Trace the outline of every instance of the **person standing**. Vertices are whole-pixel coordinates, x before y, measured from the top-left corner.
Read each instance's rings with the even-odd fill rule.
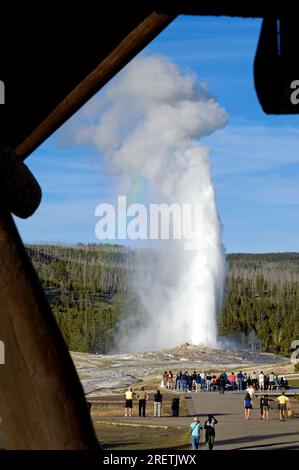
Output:
[[[197,374],[195,370],[192,375],[192,391],[196,391],[196,382]]]
[[[168,372],[166,371],[164,371],[162,380],[163,384],[163,388],[167,388],[168,374]]]
[[[263,411],[264,401],[264,395],[261,395],[260,400],[260,418],[261,420],[263,419],[264,409]]]
[[[132,411],[133,399],[134,393],[132,387],[129,387],[125,394],[125,413],[125,417],[131,417],[132,415]]]
[[[257,376],[255,372],[256,371],[254,371],[251,376],[251,381],[254,388],[255,389],[259,388],[258,387],[258,381]]]
[[[279,410],[279,415],[280,421],[285,421],[285,412],[287,407],[288,401],[289,403],[289,398],[285,396],[285,392],[283,390],[282,393],[277,399]]]
[[[259,385],[259,389],[262,391],[264,391],[264,379],[265,379],[263,371],[261,371],[258,378]]]
[[[201,378],[201,391],[205,391],[206,374],[205,372],[204,372],[205,371],[201,372],[200,376]]]
[[[233,371],[229,377],[229,380],[232,392],[233,391],[235,390],[236,379],[236,377]]]
[[[196,391],[197,393],[200,389],[201,385],[201,381],[200,374],[198,374],[196,380]]]
[[[183,392],[187,392],[187,378],[188,380],[187,372],[184,372],[181,377],[181,381],[182,389]]]
[[[190,425],[191,442],[191,446],[192,450],[197,450],[199,449],[200,433],[200,432],[202,428],[200,421],[198,417],[195,417],[193,421]]]
[[[167,384],[167,388],[172,390],[173,388],[173,375],[172,371],[169,371],[168,373]]]
[[[142,385],[140,392],[139,391],[136,395],[136,397],[139,401],[139,416],[140,418],[142,414],[143,417],[145,417],[146,409],[146,402],[149,398],[149,396],[145,391],[143,386]]]
[[[207,391],[211,392],[211,381],[212,377],[210,373],[208,372],[206,375],[206,387]]]
[[[253,387],[253,385],[249,385],[249,386],[246,390],[246,391],[250,396],[252,403],[254,399],[254,395],[255,391]]]
[[[225,386],[225,381],[223,375],[220,375],[218,379],[218,386],[219,392],[220,394],[224,394]]]
[[[192,392],[192,383],[193,379],[192,378],[192,374],[188,372],[187,375],[188,379],[187,380],[187,390],[188,392]]]
[[[275,378],[274,372],[272,371],[269,376],[269,388],[270,392],[272,390],[274,390]]]
[[[156,394],[154,396],[154,414],[155,418],[156,416],[160,417],[161,416],[161,412],[163,396],[160,391],[161,390],[157,390]]]
[[[275,401],[271,398],[269,398],[268,394],[266,394],[264,395],[263,404],[263,412],[262,419],[270,420],[269,419],[269,409],[270,407],[269,402],[271,401]]]
[[[205,435],[205,441],[207,445],[208,443],[209,450],[212,450],[214,446],[215,436],[215,426],[218,422],[216,418],[212,415],[209,415],[207,420],[204,424],[204,428],[206,432]]]
[[[237,373],[237,381],[238,391],[242,391],[243,387],[243,376],[242,371],[239,371],[238,375]]]
[[[182,371],[179,371],[176,376],[176,388],[177,390],[181,390],[182,387],[181,386]]]
[[[242,383],[242,390],[245,390],[249,384],[248,383],[248,377],[246,371],[243,376]]]
[[[244,407],[245,413],[244,418],[248,420],[250,418],[251,408],[252,410],[251,398],[250,394],[247,392],[244,399]]]
[[[213,375],[212,377],[211,384],[211,388],[214,392],[217,388],[218,383],[216,375]]]

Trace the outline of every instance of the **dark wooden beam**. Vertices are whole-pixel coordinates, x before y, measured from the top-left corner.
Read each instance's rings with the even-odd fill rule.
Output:
[[[0,192],[0,197],[2,201],[5,201],[6,208],[15,215],[21,218],[28,218],[36,211],[41,201],[41,189],[37,181],[27,167],[17,155],[7,147],[1,144],[0,157],[0,173],[1,177]]]
[[[34,269],[28,257],[11,216],[6,208],[0,207],[0,336],[5,345],[5,364],[0,366],[0,415],[3,423],[6,449],[40,449],[78,450],[89,449],[96,450],[99,446],[93,428],[82,388],[73,363]]]
[[[16,149],[16,152],[23,160],[72,115],[117,73],[139,52],[149,43],[169,24],[173,21],[176,15],[172,14],[160,14],[153,12],[133,30],[129,34],[67,97],[54,109],[46,119],[39,124],[36,128]]]

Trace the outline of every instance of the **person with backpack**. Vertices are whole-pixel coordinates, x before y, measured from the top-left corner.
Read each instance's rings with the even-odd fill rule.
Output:
[[[212,415],[209,415],[207,421],[206,420],[204,424],[205,434],[205,441],[207,445],[208,443],[209,450],[213,450],[215,438],[215,426],[218,422],[216,418]]]
[[[200,433],[200,432],[202,428],[200,421],[198,417],[195,417],[193,421],[190,425],[191,442],[191,446],[192,450],[197,450],[199,449]]]
[[[262,419],[270,420],[269,419],[269,415],[270,401],[275,401],[274,399],[270,398],[269,398],[268,394],[265,394],[263,398],[262,409],[263,413],[262,414]]]

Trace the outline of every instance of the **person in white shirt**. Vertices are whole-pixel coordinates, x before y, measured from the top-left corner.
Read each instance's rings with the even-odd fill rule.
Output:
[[[254,391],[255,391],[252,385],[248,385],[250,386],[246,389],[246,392],[248,392],[250,396],[252,403],[254,399]]]
[[[264,374],[262,370],[258,377],[259,381],[259,389],[263,391],[264,389]]]
[[[275,377],[274,372],[271,372],[269,376],[269,390],[273,390],[274,388],[275,381]]]

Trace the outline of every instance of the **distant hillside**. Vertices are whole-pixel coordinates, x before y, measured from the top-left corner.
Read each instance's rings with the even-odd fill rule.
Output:
[[[113,345],[115,328],[119,319],[126,315],[133,317],[138,322],[138,311],[141,307],[130,286],[130,274],[133,270],[136,254],[133,250],[117,245],[80,244],[72,247],[49,245],[28,245],[27,249],[41,279],[56,318],[70,350],[106,353]],[[238,340],[245,346],[261,347],[264,351],[288,354],[291,341],[299,338],[299,253],[236,254],[227,254],[228,268],[228,278],[225,303],[219,315],[219,330],[221,335],[230,336]]]
[[[129,293],[128,284],[129,277],[128,272],[132,268],[134,256],[131,250],[115,245],[86,245],[80,244],[72,247],[48,245],[33,245],[27,246],[27,250],[39,275],[53,311],[70,350],[86,352],[106,352],[113,344],[113,334],[117,320],[121,315],[125,315],[133,296]]]
[[[231,335],[248,343],[259,344],[264,351],[273,352],[289,355],[289,350],[292,340],[299,339],[299,253],[238,254],[227,255],[229,269],[225,303],[219,319],[219,330],[224,335]]]

